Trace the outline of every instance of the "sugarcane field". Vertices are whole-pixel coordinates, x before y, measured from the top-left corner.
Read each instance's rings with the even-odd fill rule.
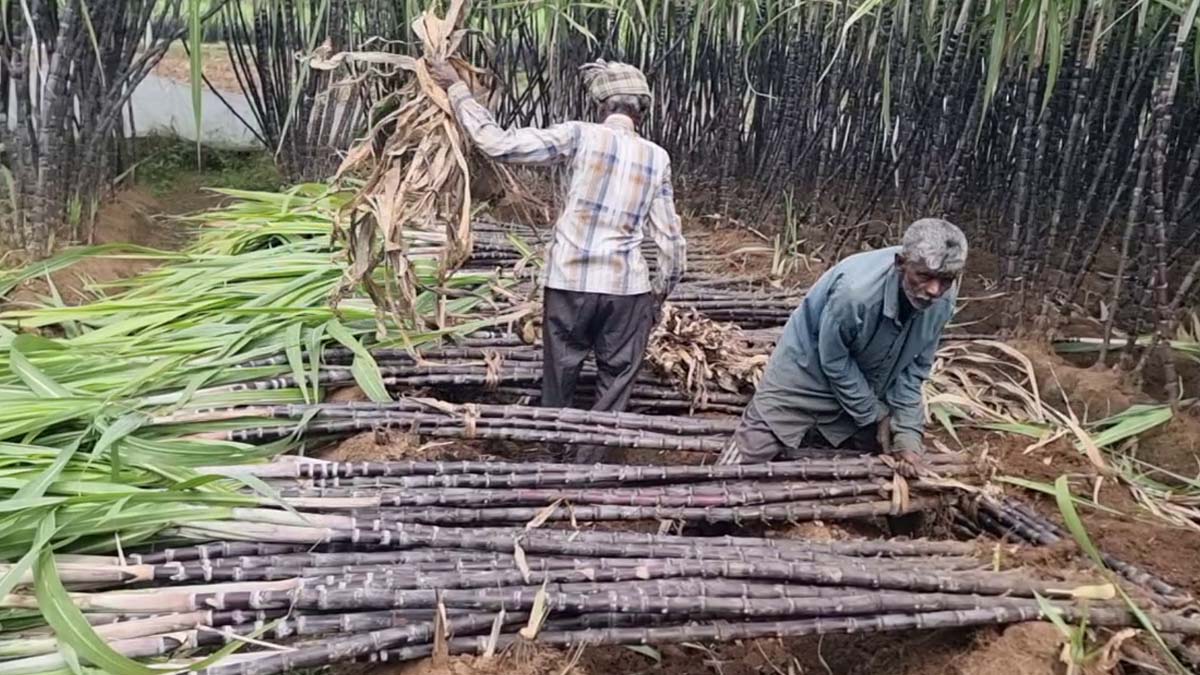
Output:
[[[0,675],[306,675],[1079,675],[1200,673],[1200,0],[4,0],[0,14]]]

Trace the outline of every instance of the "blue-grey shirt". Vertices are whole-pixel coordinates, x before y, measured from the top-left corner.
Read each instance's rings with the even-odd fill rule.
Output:
[[[914,310],[901,298],[900,273],[895,262],[899,246],[849,256],[822,275],[787,322],[752,402],[778,438],[789,447],[800,447],[805,434],[814,426],[836,447],[859,429],[876,423],[890,410],[894,448],[909,450],[921,450],[924,421],[922,386],[929,374],[942,331],[952,315],[958,288],[957,282],[926,310]]]

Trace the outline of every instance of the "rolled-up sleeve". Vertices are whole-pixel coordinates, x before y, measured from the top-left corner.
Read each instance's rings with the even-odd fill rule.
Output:
[[[836,284],[831,290],[820,319],[818,340],[819,364],[839,404],[850,416],[858,427],[866,427],[877,422],[887,413],[887,409],[875,394],[850,351],[854,336],[862,325],[861,303],[857,304],[847,297],[843,289]]]
[[[517,164],[550,164],[569,160],[575,153],[579,132],[576,123],[557,124],[544,129],[531,127],[527,128],[505,129],[498,125],[490,111],[474,99],[468,87],[460,82],[451,86],[447,92],[460,125],[481,152],[496,161]]]
[[[657,247],[658,253],[659,271],[654,283],[654,291],[663,297],[670,293],[682,277],[686,269],[686,242],[682,233],[680,220],[675,208],[670,166],[664,172],[664,177],[651,204],[649,216],[652,237]]]

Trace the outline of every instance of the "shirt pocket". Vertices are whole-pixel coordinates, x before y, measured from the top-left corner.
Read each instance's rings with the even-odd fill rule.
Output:
[[[886,370],[892,358],[892,352],[898,349],[896,342],[899,336],[899,330],[892,321],[885,318],[874,325],[874,330],[862,341],[862,345],[854,355],[855,359],[868,379],[874,382],[882,372]]]

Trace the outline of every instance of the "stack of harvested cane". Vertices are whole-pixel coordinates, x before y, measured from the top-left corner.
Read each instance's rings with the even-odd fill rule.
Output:
[[[59,555],[54,561],[58,579],[74,592],[69,598],[116,652],[130,658],[174,656],[177,668],[195,664],[194,649],[210,650],[230,641],[252,645],[200,671],[212,675],[266,675],[356,659],[401,660],[429,655],[440,642],[452,652],[490,653],[528,641],[551,645],[662,643],[980,625],[1035,620],[1050,612],[1103,627],[1137,625],[1126,605],[1111,601],[1113,588],[1084,577],[1053,578],[1023,566],[998,572],[991,552],[966,542],[855,540],[825,542],[744,536],[690,536],[594,530],[588,524],[607,519],[710,521],[770,518],[836,517],[889,493],[888,468],[876,459],[859,458],[740,467],[593,467],[466,462],[322,463],[300,460],[215,469],[222,473],[256,476],[278,491],[277,508],[235,509],[232,521],[191,522],[158,535],[162,542],[205,542],[116,557]],[[0,673],[15,674],[67,667],[52,635],[36,629],[5,637],[0,648]],[[1161,632],[1200,635],[1200,620],[1169,609],[1173,600],[1137,591],[1150,620]],[[6,609],[34,608],[38,602],[25,578],[2,602]],[[931,499],[933,486],[915,484],[913,502]],[[889,500],[883,514],[908,509]]]
[[[936,507],[944,491],[938,481],[897,482],[888,463],[879,457],[856,456],[739,466],[699,465],[634,466],[478,461],[335,462],[279,461],[271,464],[206,468],[206,472],[235,476],[253,475],[267,482],[290,509],[320,511],[300,519],[290,510],[267,515],[272,521],[290,525],[317,525],[341,530],[381,524],[418,523],[434,525],[526,523],[532,521],[635,521],[644,520],[698,522],[798,521],[895,515]],[[962,476],[971,470],[959,456],[933,455],[928,459],[939,476]]]
[[[354,402],[305,405],[268,405],[179,412],[153,418],[152,423],[159,425],[187,425],[228,419],[228,429],[195,433],[190,438],[255,443],[302,435],[325,438],[389,428],[428,437],[500,440],[525,442],[589,444],[620,448],[707,452],[719,451],[736,422],[728,418],[706,419],[490,404],[453,404],[431,399],[409,398],[386,403]]]

